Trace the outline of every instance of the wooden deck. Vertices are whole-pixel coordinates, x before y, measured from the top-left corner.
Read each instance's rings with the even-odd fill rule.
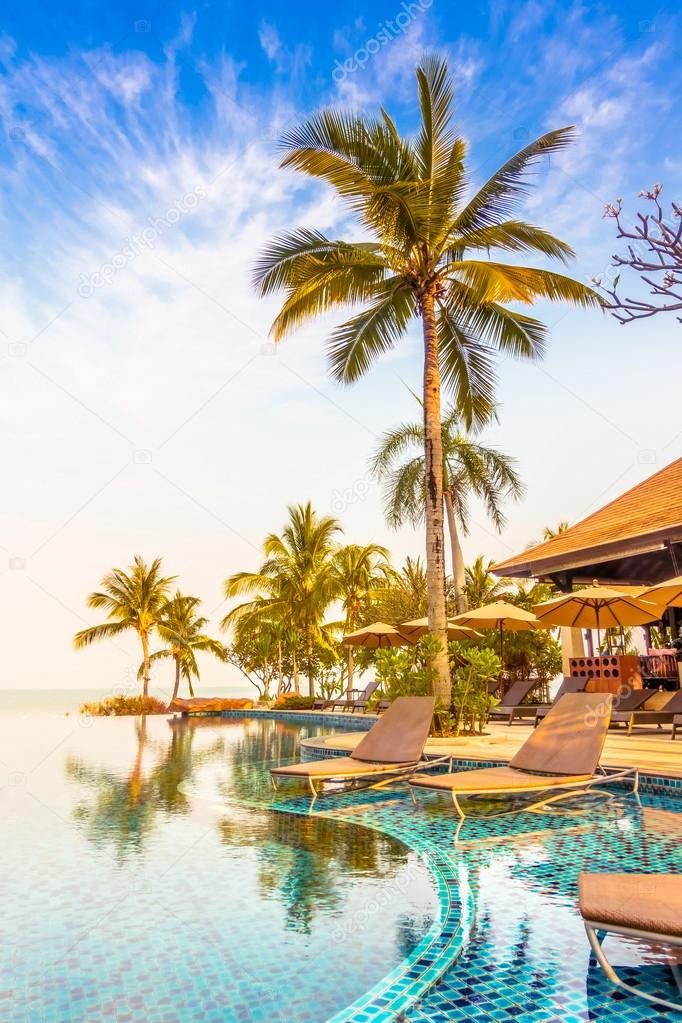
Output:
[[[659,731],[652,729],[627,736],[625,729],[612,730],[607,738],[602,763],[606,766],[630,767],[635,766],[646,772],[682,778],[682,740],[670,741],[670,726]],[[491,723],[487,728],[485,735],[442,739],[428,739],[426,752],[442,755],[449,754],[464,759],[509,761],[532,730],[529,725]],[[352,732],[304,740],[305,742],[319,747],[325,744],[341,749],[353,750],[364,733]]]

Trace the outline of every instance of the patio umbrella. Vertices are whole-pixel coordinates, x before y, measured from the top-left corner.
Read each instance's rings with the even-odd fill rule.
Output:
[[[563,625],[578,628],[596,629],[600,649],[600,629],[605,628],[620,628],[626,626],[642,625],[657,620],[660,616],[660,610],[655,604],[645,602],[642,597],[614,587],[602,586],[595,582],[592,586],[554,598],[534,606],[538,621],[544,626]]]
[[[654,585],[645,589],[640,598],[653,603],[662,607],[682,607],[682,575]]]
[[[500,656],[504,667],[504,631],[529,631],[538,628],[538,622],[534,614],[503,600],[499,600],[475,609],[461,613],[450,620],[453,624],[480,628],[498,629],[500,637]]]
[[[428,618],[425,617],[402,623],[398,627],[401,633],[412,639],[417,639],[429,633]],[[447,629],[447,636],[448,640],[457,640],[477,638],[480,634],[474,629],[455,624],[449,619]]]
[[[414,645],[416,641],[409,638],[392,626],[381,622],[375,622],[343,637],[342,644],[352,646],[360,646],[372,649]]]

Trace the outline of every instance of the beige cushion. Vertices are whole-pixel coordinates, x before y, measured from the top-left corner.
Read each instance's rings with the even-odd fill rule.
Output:
[[[547,789],[562,784],[580,783],[591,779],[591,775],[556,777],[541,776],[519,771],[507,766],[465,771],[439,775],[431,775],[419,774],[412,777],[411,783],[417,786],[461,793],[475,792]]]
[[[627,928],[663,936],[682,937],[682,874],[584,874],[579,875],[579,889],[580,911],[584,919],[596,923]]]
[[[612,700],[610,695],[599,693],[566,693],[552,708],[510,761],[511,766],[522,770],[567,775],[592,775],[597,768],[609,727]]]
[[[388,773],[393,770],[399,769],[403,765],[393,762],[388,763],[361,761],[351,757],[337,757],[294,764],[270,769],[272,774],[316,778],[331,778],[355,775],[359,776],[377,773]],[[407,767],[411,763],[416,764],[417,760],[408,762]]]
[[[430,730],[435,704],[435,698],[431,696],[425,697],[398,697],[363,737],[351,754],[352,760],[396,763],[409,763],[419,761]]]

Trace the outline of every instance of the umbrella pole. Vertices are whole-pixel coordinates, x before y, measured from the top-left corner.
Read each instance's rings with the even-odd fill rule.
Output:
[[[599,609],[598,604],[595,608],[596,615],[597,635],[597,656],[600,656],[601,652],[600,630],[599,617]]]

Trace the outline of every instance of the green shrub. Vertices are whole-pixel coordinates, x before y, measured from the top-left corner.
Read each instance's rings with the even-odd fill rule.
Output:
[[[166,714],[168,710],[166,703],[154,697],[148,696],[124,696],[120,695],[108,698],[100,702],[82,704],[80,708],[80,714],[87,716],[118,716],[135,715]]]
[[[437,672],[429,665],[438,647],[438,639],[426,634],[414,647],[381,649],[376,651],[375,660],[375,667],[384,696],[392,701],[400,696],[418,696],[431,694]]]
[[[302,696],[295,694],[285,694],[278,698],[276,705],[277,709],[290,710],[295,710],[312,709],[313,703],[313,697]]]
[[[501,660],[492,650],[471,648],[466,653],[466,662],[455,664],[453,676],[451,719],[448,723],[456,736],[462,731],[472,734],[481,733],[487,721],[490,709],[494,701],[488,692],[488,683],[498,680],[501,669]]]

